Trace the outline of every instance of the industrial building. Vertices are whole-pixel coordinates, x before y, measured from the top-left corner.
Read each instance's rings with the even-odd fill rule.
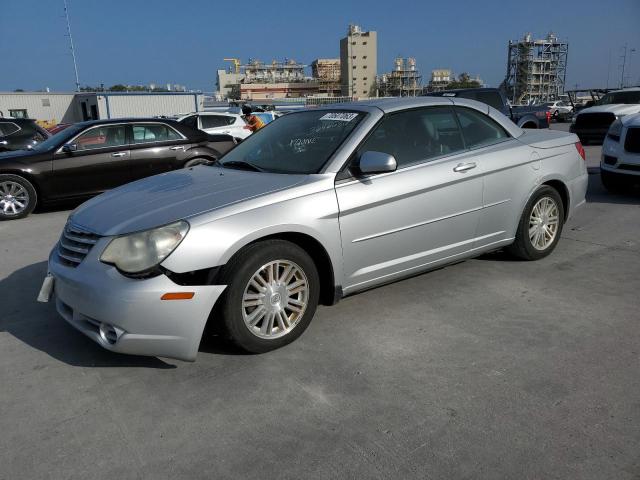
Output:
[[[340,40],[341,83],[343,96],[362,98],[368,98],[376,84],[377,66],[377,32],[373,31],[365,32],[357,25],[350,25],[346,37]]]
[[[435,92],[445,90],[450,83],[455,80],[455,76],[451,69],[434,69],[431,73],[431,78],[428,84],[428,91]]]
[[[299,63],[292,59],[285,59],[281,61],[263,62],[257,59],[250,59],[247,64],[242,64],[238,58],[228,58],[224,60],[233,62],[233,67],[228,70],[218,70],[218,77],[217,82],[219,95],[224,98],[241,99],[250,101],[300,97],[317,94],[319,90],[319,82],[312,78],[305,75],[305,69],[307,65]]]
[[[568,51],[568,43],[560,41],[552,32],[544,39],[533,39],[529,32],[520,41],[509,41],[508,48],[507,73],[503,85],[508,97],[513,104],[522,104],[539,103],[557,99],[564,93]]]
[[[312,78],[319,83],[319,94],[331,97],[336,97],[341,95],[341,75],[340,58],[335,59],[317,59],[313,61],[311,65],[312,71]]]
[[[59,123],[73,123],[87,120],[132,117],[145,117],[186,113],[203,109],[203,95],[196,93],[171,92],[167,93],[135,92],[96,92],[74,93],[34,92],[0,92],[0,116],[31,118],[38,120],[43,125],[53,125]]]
[[[380,96],[415,96],[420,94],[422,90],[421,80],[422,76],[416,66],[416,62],[415,58],[407,58],[397,57],[394,61],[394,70],[378,77],[377,89]]]

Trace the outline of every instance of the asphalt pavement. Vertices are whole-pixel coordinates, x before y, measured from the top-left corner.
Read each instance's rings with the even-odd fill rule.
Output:
[[[334,307],[321,307],[307,332],[290,346],[264,355],[243,355],[215,339],[204,343],[195,363],[114,354],[104,350],[63,322],[51,305],[34,302],[46,269],[46,259],[69,213],[68,209],[42,211],[22,220],[0,223],[0,480],[125,478],[174,479],[302,478],[373,479],[640,479],[640,195],[614,196],[604,190],[596,173],[600,147],[588,146],[590,177],[587,204],[566,226],[556,252],[540,262],[519,262],[497,252],[347,298]]]

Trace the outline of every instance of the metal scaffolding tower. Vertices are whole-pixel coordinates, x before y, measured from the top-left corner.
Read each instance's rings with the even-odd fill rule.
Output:
[[[377,86],[380,96],[415,96],[420,94],[422,90],[421,82],[422,76],[420,72],[416,67],[416,62],[415,58],[407,58],[397,57],[394,61],[394,70],[379,77]]]
[[[508,50],[507,74],[502,86],[513,105],[539,103],[554,100],[564,93],[568,53],[568,43],[560,41],[551,33],[544,39],[533,40],[531,34],[526,34],[520,41],[509,41]]]

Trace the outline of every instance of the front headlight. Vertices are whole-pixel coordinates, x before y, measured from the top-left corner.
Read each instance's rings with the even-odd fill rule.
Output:
[[[609,138],[615,141],[620,141],[620,139],[622,132],[623,126],[622,122],[618,117],[610,126],[607,135]]]
[[[123,272],[133,274],[140,274],[155,267],[171,254],[184,238],[189,230],[189,224],[185,221],[179,221],[172,224],[157,228],[114,238],[108,245],[100,257],[102,262],[114,265]]]

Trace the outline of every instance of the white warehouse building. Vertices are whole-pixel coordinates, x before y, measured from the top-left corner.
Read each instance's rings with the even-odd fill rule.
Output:
[[[169,116],[203,110],[204,95],[196,93],[176,92],[97,92],[75,93],[31,92],[0,92],[0,117],[32,118],[43,124],[72,123],[88,120],[133,117]]]

